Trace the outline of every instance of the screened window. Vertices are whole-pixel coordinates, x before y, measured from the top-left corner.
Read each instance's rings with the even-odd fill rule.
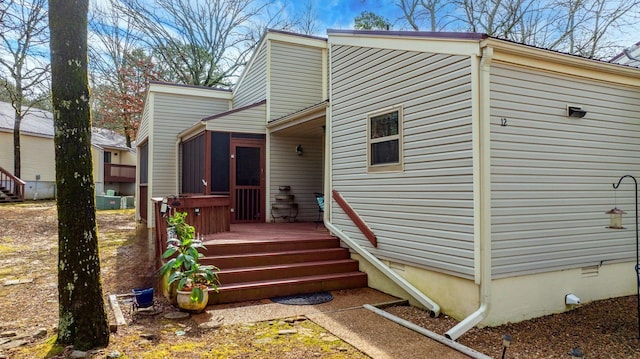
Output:
[[[368,171],[402,171],[402,108],[395,107],[387,111],[374,113],[368,116]]]

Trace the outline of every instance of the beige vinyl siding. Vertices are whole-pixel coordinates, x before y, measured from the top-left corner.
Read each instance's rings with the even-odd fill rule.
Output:
[[[240,111],[228,113],[229,114],[206,121],[206,129],[211,131],[230,132],[253,133],[258,133],[262,134],[266,133],[265,123],[266,111],[266,104],[262,104],[257,106],[251,107]]]
[[[36,175],[40,175],[40,181],[50,181],[55,182],[55,163],[54,142],[53,138],[21,135],[21,178],[25,181],[35,181]],[[13,173],[13,167],[8,168],[4,168]],[[9,153],[13,154],[12,148]],[[11,139],[11,144],[14,144]]]
[[[601,82],[496,64],[491,69],[492,245],[492,272],[495,278],[596,265],[612,261],[635,259],[635,233],[628,217],[627,230],[610,230],[605,228],[609,217],[603,213],[613,207],[617,195],[617,206],[634,216],[634,183],[627,178],[615,195],[611,184],[624,174],[638,175],[640,166],[640,90]],[[581,105],[589,113],[583,118],[566,117],[566,104]],[[500,126],[500,118],[505,118],[508,126]]]
[[[332,185],[366,222],[377,236],[378,248],[373,248],[335,203],[332,207],[332,221],[377,256],[388,260],[441,271],[467,278],[474,278],[473,179],[472,138],[471,61],[470,57],[333,45],[331,59],[332,91]],[[403,105],[404,172],[367,173],[366,154],[366,125],[367,114],[397,105]]]
[[[252,61],[249,68],[245,70],[246,72],[241,79],[241,81],[235,89],[233,95],[233,108],[237,108],[253,104],[266,99],[267,64],[267,43],[263,41],[263,46],[259,48],[255,58]]]
[[[97,147],[92,145],[90,148],[92,159],[92,168],[96,194],[103,194],[106,192],[104,186],[104,153],[103,149]]]
[[[39,136],[21,135],[21,178],[25,181],[35,181],[35,176],[40,175],[40,181],[55,181],[55,159],[53,138],[49,137]],[[11,173],[14,172],[13,132],[0,132],[0,166]]]
[[[149,193],[149,198],[171,195],[176,195],[178,171],[176,167],[176,148],[177,134],[189,128],[195,123],[209,115],[228,111],[228,100],[171,94],[155,93],[153,103],[155,103],[153,125],[153,138],[150,142],[152,154],[149,159],[153,162],[150,166],[150,178],[153,182],[152,189],[153,193]]]
[[[119,154],[120,159],[120,163],[126,165],[136,165],[136,152],[134,151],[122,150],[124,151],[120,151],[120,156]]]
[[[13,132],[8,132],[0,131],[0,166],[11,173],[13,173],[14,164],[13,149]]]
[[[136,143],[141,143],[149,137],[149,127],[151,119],[152,113],[153,112],[151,108],[153,101],[151,101],[153,94],[148,94],[145,102],[145,106],[140,124],[138,131],[136,135]]]
[[[278,187],[285,185],[291,186],[291,192],[295,197],[295,201],[299,207],[298,221],[315,221],[318,217],[318,209],[313,192],[323,192],[322,162],[323,154],[323,138],[291,137],[272,135],[270,150],[270,195],[273,202],[276,195],[280,193]],[[305,152],[301,157],[296,154],[296,148],[299,143]],[[270,220],[270,212],[267,216]]]
[[[270,97],[270,121],[323,101],[322,95],[323,73],[322,67],[323,61],[322,49],[299,45],[282,43],[273,41],[271,45]]]

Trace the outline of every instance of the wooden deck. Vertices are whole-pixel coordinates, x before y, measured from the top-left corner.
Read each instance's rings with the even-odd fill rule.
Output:
[[[207,248],[200,262],[220,267],[219,278],[221,284],[217,293],[210,291],[209,304],[226,303],[267,298],[278,296],[363,287],[367,287],[367,274],[358,271],[358,262],[350,258],[349,250],[340,246],[340,240],[330,235],[326,228],[312,223],[267,223],[231,224],[229,232],[224,232],[206,235],[202,238]]]
[[[238,240],[254,240],[258,241],[272,239],[286,239],[313,238],[326,238],[330,234],[322,225],[318,226],[312,222],[298,222],[294,223],[260,223],[230,224],[230,232],[222,232],[204,236],[205,245],[213,241],[219,241],[223,240],[227,241]]]

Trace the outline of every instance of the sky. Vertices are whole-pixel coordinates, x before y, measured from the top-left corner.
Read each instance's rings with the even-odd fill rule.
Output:
[[[364,11],[370,11],[386,18],[393,24],[400,15],[400,11],[398,7],[394,5],[392,0],[290,0],[288,6],[296,13],[304,11],[306,2],[310,1],[314,11],[316,12],[320,31],[316,35],[326,36],[326,29],[353,29],[354,22],[354,18],[359,15]]]
[[[399,8],[390,0],[310,0],[318,15],[318,22],[322,24],[321,36],[326,34],[326,29],[352,29],[354,24],[354,18],[358,16],[364,11],[370,11],[386,18],[393,24],[399,15]],[[291,2],[296,11],[301,8],[304,9],[305,1],[295,0]]]

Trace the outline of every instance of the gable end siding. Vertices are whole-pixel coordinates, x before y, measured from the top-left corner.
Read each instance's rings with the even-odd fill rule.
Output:
[[[266,104],[261,104],[261,105],[248,108],[241,111],[229,113],[229,114],[213,119],[206,121],[206,129],[210,131],[228,132],[257,133],[262,134],[266,133],[265,121],[266,113]]]
[[[157,93],[154,98],[153,143],[152,141],[153,161],[152,169],[153,193],[148,194],[150,198],[159,196],[176,195],[178,171],[176,167],[176,148],[177,134],[187,129],[203,118],[210,115],[228,110],[228,100]]]
[[[606,229],[609,217],[603,213],[613,207],[617,195],[617,206],[632,214],[634,206],[633,182],[623,183],[615,195],[611,184],[624,174],[638,174],[640,164],[640,90],[533,70],[512,68],[496,63],[491,70],[492,246],[492,273],[496,278],[596,265],[609,261],[632,260],[635,256],[635,234],[630,230],[618,231]],[[566,117],[566,104],[581,105],[588,113],[584,118]],[[506,119],[507,126],[499,125],[502,118]]]
[[[323,54],[322,49],[276,42],[272,42],[271,56],[270,103],[270,121],[323,101],[322,94],[322,74]]]
[[[237,108],[253,104],[265,99],[266,99],[267,64],[267,45],[260,48],[253,62],[239,85],[234,91],[233,96],[233,108]]]
[[[472,107],[471,62],[470,57],[333,45],[331,50],[332,102],[332,184],[370,227],[377,236],[378,247],[374,249],[335,203],[332,207],[332,222],[380,258],[436,270],[467,278],[474,278],[473,179],[472,142]],[[402,104],[404,115],[404,171],[387,173],[367,173],[366,154],[367,113]]]

